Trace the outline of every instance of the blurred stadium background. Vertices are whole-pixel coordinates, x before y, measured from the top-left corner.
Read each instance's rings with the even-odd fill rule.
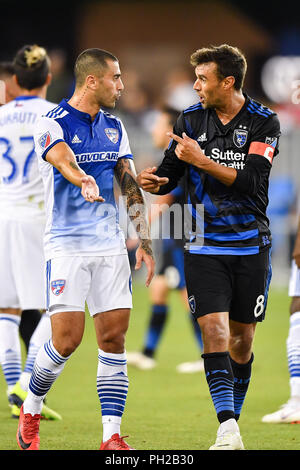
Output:
[[[276,110],[281,121],[282,133],[279,156],[274,163],[271,177],[269,213],[274,240],[273,253],[273,277],[271,291],[278,288],[283,291],[283,315],[288,322],[288,302],[286,296],[292,248],[298,221],[297,210],[300,185],[300,16],[295,3],[287,1],[280,8],[273,2],[263,2],[255,0],[248,2],[218,0],[208,1],[196,0],[174,1],[84,1],[37,3],[0,0],[0,61],[11,60],[17,50],[25,44],[37,43],[47,48],[52,60],[53,83],[49,88],[47,99],[56,102],[71,95],[74,86],[72,68],[77,55],[84,49],[94,47],[109,50],[119,58],[125,90],[113,113],[122,118],[128,132],[138,172],[147,165],[160,162],[163,155],[152,147],[151,128],[159,105],[164,102],[180,110],[196,102],[197,98],[192,89],[194,72],[189,63],[190,53],[205,45],[227,43],[241,48],[246,55],[248,63],[247,78],[244,89],[249,95]],[[277,353],[285,368],[284,330]],[[137,348],[141,341],[131,334],[132,343]],[[285,394],[288,386],[288,376],[284,371],[286,384]],[[139,325],[139,334],[143,332],[143,325]]]

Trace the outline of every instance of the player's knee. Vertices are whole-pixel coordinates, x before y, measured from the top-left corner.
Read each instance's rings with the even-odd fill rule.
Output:
[[[107,331],[102,335],[101,340],[100,348],[107,352],[112,353],[120,353],[124,352],[125,348],[125,337],[126,333],[127,332],[122,329],[117,328],[113,328],[108,331]]]
[[[76,350],[79,345],[81,341],[81,337],[69,334],[68,336],[67,334],[59,337],[53,337],[52,341],[55,348],[60,355],[64,357],[68,357],[70,355]]]
[[[295,313],[300,311],[300,297],[293,297],[290,304],[290,315],[291,315]]]
[[[166,303],[167,299],[168,291],[168,287],[167,282],[164,276],[156,276],[153,280],[150,286],[151,302],[157,304],[162,304]]]
[[[229,348],[234,361],[243,363],[248,361],[252,350],[253,337],[253,333],[250,328],[243,331],[235,334],[231,334],[230,340],[230,344]]]
[[[227,326],[220,323],[208,323],[201,327],[204,346],[205,352],[214,352],[223,351],[228,348],[228,339],[229,335]]]

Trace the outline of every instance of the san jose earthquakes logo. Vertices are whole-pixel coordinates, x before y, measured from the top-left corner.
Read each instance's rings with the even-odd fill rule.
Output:
[[[51,282],[51,289],[54,295],[58,296],[59,295],[62,293],[65,287],[66,281],[61,279],[59,279]]]
[[[39,139],[39,141],[38,141],[41,148],[44,149],[48,147],[51,142],[51,136],[48,130],[47,132],[42,135]]]
[[[244,146],[247,140],[248,135],[248,131],[247,130],[239,129],[235,129],[234,132],[233,137],[233,141],[236,146],[240,148]]]
[[[194,295],[193,295],[188,298],[188,300],[189,304],[191,313],[195,313],[196,308],[196,304]]]
[[[113,128],[105,128],[105,133],[106,135],[112,143],[116,144],[118,142],[119,138],[119,131],[117,129]]]

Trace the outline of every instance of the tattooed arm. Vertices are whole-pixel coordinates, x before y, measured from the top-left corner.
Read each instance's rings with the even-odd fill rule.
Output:
[[[149,226],[147,222],[146,207],[144,197],[136,181],[136,173],[132,159],[122,158],[118,160],[115,169],[115,176],[125,200],[127,211],[130,218],[133,223],[140,241],[140,244],[136,253],[136,269],[140,268],[143,260],[145,262],[147,269],[147,275],[146,286],[148,287],[154,275],[155,264],[152,249],[152,242],[150,236]]]
[[[64,142],[59,142],[51,148],[46,155],[46,160],[51,164],[71,183],[81,188],[81,195],[89,202],[103,202],[104,200],[99,194],[99,189],[94,179],[91,175],[88,175],[77,165],[76,158],[71,148]]]

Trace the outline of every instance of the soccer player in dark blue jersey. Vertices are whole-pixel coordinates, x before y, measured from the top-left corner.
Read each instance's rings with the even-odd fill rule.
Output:
[[[238,450],[244,448],[237,421],[244,401],[250,380],[253,357],[252,347],[256,324],[264,319],[271,276],[270,252],[271,238],[266,211],[268,200],[268,181],[273,159],[278,152],[280,129],[278,118],[274,112],[243,93],[243,84],[247,66],[245,57],[237,48],[227,45],[198,49],[190,58],[196,74],[194,86],[201,102],[182,112],[170,136],[172,141],[160,166],[146,169],[138,175],[138,182],[143,189],[152,193],[165,194],[173,190],[182,176],[185,180],[186,204],[192,219],[192,225],[189,230],[185,230],[185,273],[190,307],[201,328],[204,345],[204,363],[207,380],[219,423],[216,442],[210,449],[215,450]]]

